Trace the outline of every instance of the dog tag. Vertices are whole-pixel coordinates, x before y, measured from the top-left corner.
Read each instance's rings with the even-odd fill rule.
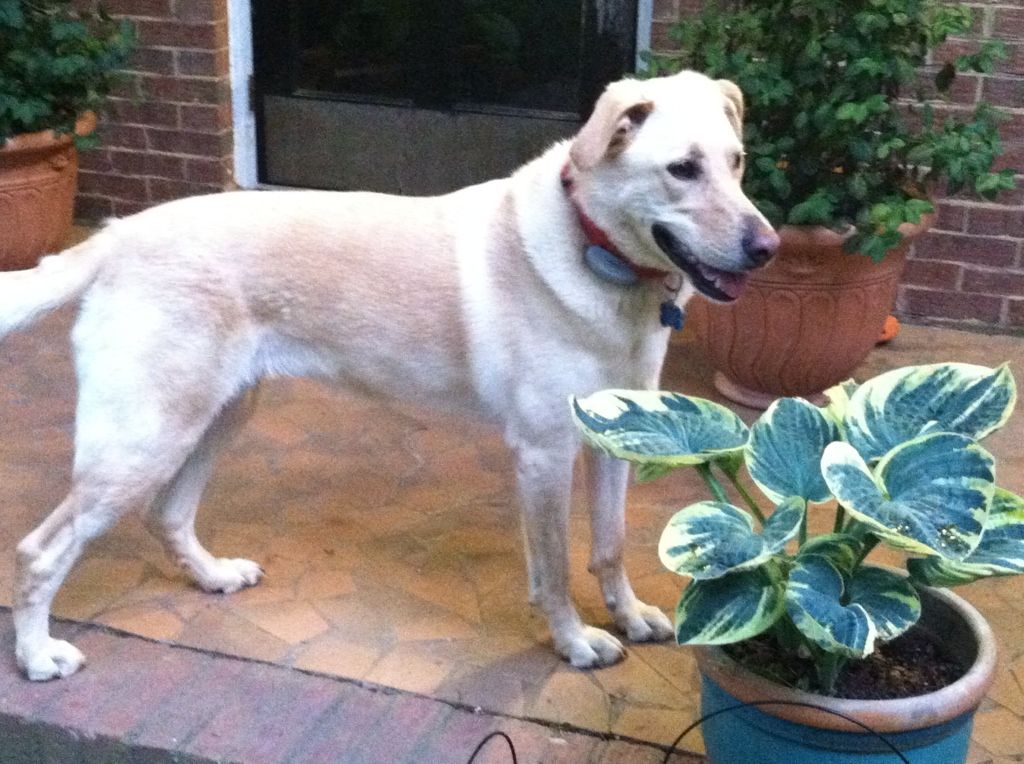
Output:
[[[587,266],[599,277],[608,282],[625,286],[637,284],[639,278],[635,271],[619,257],[605,248],[593,244],[588,246],[584,253],[584,260]]]
[[[680,330],[683,328],[684,316],[683,312],[676,303],[670,300],[667,300],[661,303],[660,310],[660,321],[663,326],[676,330]]]

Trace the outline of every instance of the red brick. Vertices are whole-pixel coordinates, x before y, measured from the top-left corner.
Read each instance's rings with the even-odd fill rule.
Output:
[[[146,132],[142,127],[121,125],[103,122],[98,129],[98,135],[105,146],[114,147],[144,149],[147,145]]]
[[[175,18],[180,21],[191,23],[207,22],[223,20],[227,18],[227,4],[225,0],[175,0]]]
[[[937,215],[933,230],[942,230],[954,232],[962,232],[966,225],[967,211],[964,205],[944,201],[936,204]]]
[[[1017,207],[973,207],[969,210],[967,231],[971,233],[978,233],[993,236],[1006,236],[1024,238],[1024,209]]]
[[[1024,299],[1010,299],[1007,304],[1008,309],[1007,313],[1008,323],[1011,327],[1024,327]]]
[[[145,176],[180,180],[185,178],[185,161],[182,157],[148,152],[110,151],[110,156],[114,171],[122,175]]]
[[[418,751],[431,735],[442,727],[453,711],[450,706],[432,699],[409,695],[402,695],[394,700],[386,720],[387,732],[382,728],[381,734],[365,738],[361,746],[350,751],[350,757],[361,764],[388,764],[409,759],[411,754]],[[417,755],[411,757],[414,761],[427,760]]]
[[[341,700],[317,719],[314,730],[306,740],[296,744],[284,760],[312,764],[334,764],[348,760],[349,751],[363,740],[378,736],[378,730],[386,727],[387,717],[395,696],[381,692],[377,692],[352,685],[344,685],[344,693]]]
[[[149,146],[152,150],[185,155],[215,158],[221,158],[228,155],[231,150],[231,134],[226,132],[220,134],[198,133],[147,128]]]
[[[78,219],[96,221],[112,216],[114,212],[114,201],[107,197],[90,195],[81,190],[76,197],[74,216]]]
[[[954,293],[913,288],[903,288],[898,306],[900,311],[910,316],[923,317],[961,321],[978,321],[990,324],[998,324],[1000,320],[1003,300],[998,297],[973,294]]]
[[[929,259],[968,263],[996,267],[1011,267],[1016,259],[1016,242],[1010,240],[977,236],[957,235],[938,232],[930,232],[919,239],[914,246],[914,255],[916,259]]]
[[[79,168],[83,170],[97,172],[111,172],[113,168],[108,150],[100,148],[94,148],[89,150],[79,152]]]
[[[1012,8],[1007,7],[994,9],[995,17],[995,23],[993,27],[993,36],[1006,39],[1019,40],[1024,39],[1024,8]]]
[[[902,284],[924,287],[934,289],[947,289],[951,291],[955,291],[960,278],[962,267],[958,264],[936,261],[909,259],[906,264],[902,279]]]
[[[165,49],[139,47],[132,52],[127,65],[128,70],[154,74],[171,75],[175,74],[175,63],[173,51]]]
[[[519,760],[549,764],[575,764],[582,761],[598,762],[606,745],[597,738],[585,735],[558,731],[535,723],[516,720],[503,720],[500,729],[508,735],[514,746]],[[488,763],[500,764],[509,760],[508,743],[501,738],[489,740],[478,761],[482,764]],[[631,759],[628,755],[632,748],[644,751],[650,754],[664,755],[652,748],[626,743],[622,743],[614,748],[622,756],[608,760],[616,762],[645,761],[649,759]]]
[[[342,684],[333,680],[294,674],[276,667],[249,664],[246,671],[236,678],[231,689],[233,701],[224,703],[188,744],[188,752],[220,760],[247,762],[267,762],[286,761],[285,756],[300,741],[308,738],[317,719],[344,695]]]
[[[467,760],[474,749],[488,733],[503,726],[503,721],[487,714],[460,713],[451,715],[447,722],[433,737],[425,749],[421,750],[420,760],[425,762],[458,761]]]
[[[653,51],[675,51],[679,49],[679,44],[669,36],[672,24],[659,21],[654,21],[651,26],[651,35],[650,46]]]
[[[188,159],[185,164],[185,180],[195,183],[223,185],[231,180],[231,170],[223,160],[205,159]]]
[[[997,271],[982,271],[967,269],[964,273],[964,278],[962,288],[962,292],[977,293],[989,295],[1001,295],[1017,297],[1024,297],[1024,273],[1019,272],[1015,273],[1003,270]]]
[[[226,77],[229,72],[229,57],[228,48],[214,51],[192,50],[180,50],[176,52],[176,72],[183,76],[218,77]]]
[[[216,193],[224,190],[223,186],[219,185],[190,183],[185,181],[151,178],[149,182],[150,193],[149,200],[155,203],[197,195]]]
[[[141,101],[111,98],[106,102],[105,107],[111,121],[123,124],[133,124],[166,127],[179,127],[179,109],[177,105],[153,101]]]
[[[248,666],[245,662],[197,654],[200,659],[193,674],[195,679],[182,685],[176,693],[155,709],[128,734],[131,742],[138,745],[176,750],[182,742],[189,739],[228,703],[234,702],[235,698],[229,691]]]
[[[208,132],[219,133],[232,127],[230,103],[224,103],[217,105],[206,105],[182,104],[180,108],[181,127],[186,131],[201,132]]]
[[[103,5],[109,13],[132,18],[166,18],[171,16],[171,0],[103,0]]]
[[[226,20],[196,24],[165,20],[140,20],[136,25],[140,44],[144,46],[206,49],[210,50],[226,47],[228,43]]]
[[[145,200],[148,196],[146,181],[142,178],[128,177],[110,174],[82,172],[79,175],[79,185],[81,190],[86,193],[131,201]]]
[[[115,217],[120,218],[126,217],[135,214],[144,210],[151,206],[148,200],[135,202],[133,201],[113,200],[113,213]]]
[[[148,100],[182,103],[196,103],[219,104],[227,98],[230,87],[226,81],[212,78],[189,78],[152,76],[143,78],[139,86]]]
[[[1012,78],[1008,76],[991,76],[983,78],[982,98],[992,104],[998,106],[1018,108],[1024,107],[1024,78]]]
[[[678,0],[653,0],[652,19],[655,21],[666,22],[670,23],[679,19],[679,4]]]

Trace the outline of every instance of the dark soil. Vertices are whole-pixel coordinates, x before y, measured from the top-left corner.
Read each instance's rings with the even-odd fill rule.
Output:
[[[945,687],[964,675],[966,668],[946,652],[934,638],[919,629],[914,629],[892,641],[879,645],[873,654],[862,660],[849,660],[841,671],[832,696],[847,699],[896,699],[925,694]],[[813,662],[790,651],[783,651],[770,632],[745,641],[723,647],[726,653],[750,671],[789,687],[820,693]]]

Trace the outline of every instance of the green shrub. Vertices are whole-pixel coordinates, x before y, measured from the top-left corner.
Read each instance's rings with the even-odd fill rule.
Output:
[[[103,11],[75,11],[66,0],[0,0],[0,144],[13,135],[51,129],[66,133],[72,132],[77,117],[84,112],[97,109],[110,90],[134,43],[133,29],[126,21],[116,22]]]

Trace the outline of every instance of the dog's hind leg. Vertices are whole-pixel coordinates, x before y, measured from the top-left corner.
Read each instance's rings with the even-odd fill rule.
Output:
[[[51,514],[18,545],[14,605],[17,662],[31,680],[44,680],[67,676],[75,672],[84,662],[82,654],[72,644],[50,638],[48,624],[50,607],[57,590],[88,542],[104,532],[129,510],[146,505],[174,475],[198,441],[203,430],[170,426],[158,416],[150,418],[151,411],[136,411],[140,422],[160,423],[158,432],[142,426],[129,433],[123,428],[111,427],[80,440],[76,447],[76,465],[69,494]]]
[[[598,578],[606,605],[619,628],[634,642],[664,640],[673,636],[674,630],[670,621],[660,609],[642,602],[636,597],[628,579],[623,562],[623,549],[625,534],[625,501],[629,470],[629,463],[596,453],[591,449],[585,449],[587,480],[590,497],[592,540],[589,570]]]
[[[204,488],[211,474],[218,451],[225,446],[249,417],[255,407],[257,393],[255,389],[239,396],[224,407],[171,482],[160,491],[145,517],[147,526],[162,542],[169,556],[189,574],[199,587],[206,591],[229,593],[257,583],[264,573],[258,564],[246,559],[216,558],[202,546],[196,535],[194,526],[196,514]]]

